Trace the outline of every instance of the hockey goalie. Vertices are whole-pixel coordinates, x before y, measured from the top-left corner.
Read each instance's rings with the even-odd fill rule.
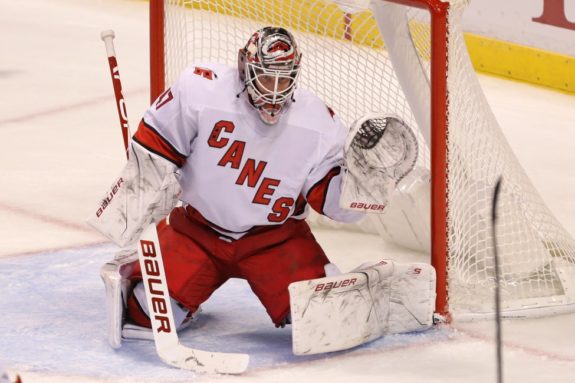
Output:
[[[431,326],[434,297],[434,270],[428,264],[402,264],[389,260],[363,265],[345,274],[339,273],[316,241],[305,219],[310,208],[339,222],[356,222],[368,212],[381,212],[397,183],[414,167],[418,145],[410,128],[398,117],[388,114],[372,114],[357,121],[350,131],[317,96],[298,86],[303,57],[293,35],[283,28],[266,27],[255,32],[239,51],[237,69],[218,64],[193,65],[147,109],[131,142],[127,164],[88,222],[123,249],[115,259],[101,268],[107,294],[110,345],[119,347],[124,339],[151,338],[151,320],[163,307],[146,297],[151,287],[142,283],[142,268],[134,246],[149,225],[156,225],[172,310],[173,322],[179,330],[192,322],[204,301],[229,278],[245,278],[277,328],[293,323],[294,353],[306,354],[346,349],[391,333],[422,330]]]

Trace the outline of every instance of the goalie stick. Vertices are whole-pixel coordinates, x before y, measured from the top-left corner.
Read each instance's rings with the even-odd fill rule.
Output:
[[[246,370],[249,362],[249,356],[245,354],[211,352],[190,348],[181,344],[177,333],[167,285],[156,225],[152,222],[143,232],[137,244],[138,257],[142,272],[147,302],[150,312],[150,316],[156,351],[158,355],[165,363],[180,368],[197,372],[232,374],[240,374]],[[121,90],[121,83],[113,44],[114,32],[110,30],[101,33],[101,37],[105,44],[111,71],[117,105],[122,131],[124,147],[128,156],[129,130],[125,103]]]
[[[238,374],[246,370],[249,360],[249,356],[245,354],[222,353],[202,351],[186,347],[180,344],[176,330],[163,264],[161,251],[155,224],[151,223],[143,232],[137,247],[138,253],[150,316],[157,353],[164,362],[173,366],[198,372]]]
[[[500,276],[499,257],[497,245],[496,228],[498,219],[497,210],[497,206],[501,189],[502,181],[502,177],[499,177],[496,183],[493,194],[492,205],[492,236],[494,256],[495,288],[495,303],[496,311],[495,309],[496,319],[496,356],[497,378],[497,383],[502,383],[503,381],[502,342],[501,315],[501,295],[500,291],[501,287]]]
[[[116,102],[117,110],[120,122],[123,140],[126,156],[128,156],[128,146],[130,134],[125,102],[122,91],[122,86],[113,41],[115,34],[113,30],[108,30],[101,32],[101,40],[105,43],[108,60],[114,91]]]

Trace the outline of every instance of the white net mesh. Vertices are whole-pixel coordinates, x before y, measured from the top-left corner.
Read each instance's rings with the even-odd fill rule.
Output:
[[[353,20],[347,31],[355,31],[353,41],[346,39],[345,23],[346,13],[338,6],[329,1],[317,0],[259,0],[166,0],[166,84],[173,82],[184,68],[191,63],[216,62],[237,66],[237,50],[244,46],[251,34],[263,26],[274,25],[286,27],[295,35],[303,53],[303,66],[301,84],[305,87],[311,89],[339,114],[348,125],[355,119],[369,111],[381,111],[382,103],[389,103],[396,114],[413,121],[410,109],[406,102],[382,45],[382,41],[373,18],[368,17],[368,10],[346,16]]]
[[[513,153],[485,99],[470,63],[460,27],[461,11],[450,14],[450,44],[448,80],[449,104],[448,166],[449,202],[448,227],[450,305],[473,312],[493,310],[494,272],[492,238],[490,221],[493,189],[499,175],[503,177],[502,191],[498,205],[499,217],[497,232],[498,248],[501,260],[502,310],[515,310],[573,304],[573,296],[566,292],[575,274],[575,243],[548,209],[533,186]]]
[[[166,86],[173,82],[187,65],[215,62],[236,66],[238,50],[255,30],[267,25],[283,26],[294,34],[303,52],[301,86],[312,89],[349,125],[360,116],[372,111],[396,113],[418,132],[420,152],[414,176],[426,181],[429,176],[429,106],[430,41],[429,14],[421,10],[386,4],[378,12],[391,14],[379,29],[372,11],[364,8],[365,0],[201,0],[165,0],[165,54]],[[493,270],[490,220],[493,185],[500,174],[504,177],[498,232],[503,274],[503,306],[508,310],[573,304],[573,297],[566,294],[566,285],[575,277],[575,247],[573,241],[545,206],[515,158],[485,100],[467,55],[459,20],[466,1],[453,1],[449,18],[449,86],[448,189],[449,305],[453,313],[486,313],[492,311]],[[386,238],[390,238],[390,226],[395,222],[394,205],[399,207],[397,217],[411,217],[410,228],[422,243],[411,247],[428,251],[429,221],[428,183],[406,179],[389,207],[390,214],[375,217],[367,226],[375,227]],[[418,198],[404,198],[406,193],[411,193]],[[406,201],[422,201],[406,206]],[[386,2],[375,0],[378,7]]]

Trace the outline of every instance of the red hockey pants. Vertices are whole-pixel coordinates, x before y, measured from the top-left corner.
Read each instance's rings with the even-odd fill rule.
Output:
[[[193,313],[202,303],[229,278],[244,278],[266,309],[274,324],[278,326],[290,311],[288,285],[292,282],[323,277],[325,276],[324,266],[329,260],[314,237],[306,221],[290,219],[281,225],[256,228],[238,240],[230,240],[212,229],[205,223],[205,219],[195,210],[189,206],[174,209],[169,216],[168,224],[165,219],[158,226],[158,233],[164,260],[164,264],[170,295]],[[133,280],[141,280],[140,268],[136,267]],[[129,310],[135,309],[130,305]]]

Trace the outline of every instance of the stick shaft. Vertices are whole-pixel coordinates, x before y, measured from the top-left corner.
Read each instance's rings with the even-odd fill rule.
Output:
[[[127,158],[128,156],[128,149],[130,133],[125,101],[122,91],[122,85],[113,42],[115,35],[113,31],[109,30],[101,32],[101,38],[105,43],[111,77],[113,85],[117,108],[123,140],[124,148]]]
[[[492,212],[492,236],[494,256],[495,288],[495,304],[496,326],[496,356],[497,378],[497,383],[503,383],[503,371],[502,348],[502,335],[501,312],[501,298],[500,291],[501,287],[499,257],[496,228],[498,219],[497,206],[501,189],[502,180],[501,176],[497,182],[494,190]]]

